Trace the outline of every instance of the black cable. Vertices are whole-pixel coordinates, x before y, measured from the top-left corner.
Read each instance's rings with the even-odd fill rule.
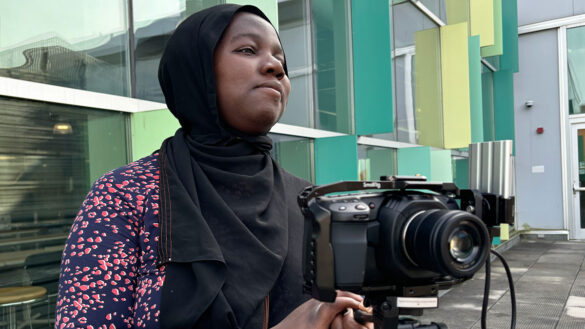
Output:
[[[505,268],[508,281],[510,290],[511,302],[511,329],[515,329],[516,323],[516,300],[514,284],[510,268],[509,267],[503,256],[494,250],[491,250],[492,253],[499,258]]]
[[[494,250],[490,250],[492,254],[499,258],[503,265],[505,269],[507,277],[510,290],[511,302],[511,329],[515,329],[516,325],[516,301],[514,284],[510,268],[509,267],[503,256]],[[489,299],[491,269],[490,256],[486,261],[486,274],[484,292],[484,296],[482,305],[481,322],[481,329],[487,329],[486,320],[487,310]]]
[[[488,255],[485,265],[485,278],[484,295],[482,304],[481,321],[481,329],[485,329],[487,328],[486,321],[487,311],[489,299],[490,281],[491,277],[491,265],[490,258]]]

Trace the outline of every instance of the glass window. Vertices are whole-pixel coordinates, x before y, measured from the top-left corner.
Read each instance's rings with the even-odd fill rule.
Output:
[[[76,107],[0,97],[0,115],[3,119],[0,123],[0,242],[0,260],[10,258],[10,262],[0,261],[0,286],[21,285],[23,281],[25,259],[30,255],[46,252],[61,252],[72,222],[93,181],[107,171],[127,163],[126,138],[126,115],[118,112],[84,109]]]
[[[493,141],[495,138],[494,113],[494,73],[488,68],[482,64],[482,87],[483,117],[483,121],[484,141]]]
[[[284,135],[276,134],[269,134],[269,135],[273,141],[273,147],[271,151],[271,154],[276,161],[284,168],[293,174],[310,182],[315,182],[314,176],[313,143],[311,139],[307,138]]]
[[[421,3],[427,8],[444,23],[447,23],[446,1],[447,0],[421,0]]]
[[[292,88],[287,109],[280,122],[314,128],[349,133],[353,131],[351,96],[350,52],[351,48],[348,14],[349,10],[348,1],[330,0],[290,0],[288,1],[279,1],[279,33],[286,52]]]
[[[222,0],[179,0],[163,1],[133,0],[134,35],[135,45],[136,77],[136,97],[142,99],[160,102],[164,103],[164,97],[160,88],[158,80],[158,69],[160,58],[164,49],[166,42],[176,27],[183,19],[196,12],[220,3]]]
[[[36,0],[23,2],[7,1],[0,1],[0,76],[26,80],[104,93],[126,96],[130,95],[127,12],[125,0],[101,1],[79,1],[65,0],[43,1]]]
[[[567,52],[568,74],[569,96],[569,113],[574,114],[585,113],[585,31],[585,27],[579,27],[575,28],[567,29]]]
[[[313,127],[315,126],[312,114],[314,110],[315,98],[313,93],[315,74],[312,63],[312,49],[310,15],[310,9],[307,1],[297,0],[279,2],[279,34],[286,52],[288,70],[291,83],[291,93],[289,97],[286,110],[280,122],[290,124],[306,127]]]
[[[392,6],[392,38],[393,50],[392,59],[393,63],[394,107],[395,129],[393,133],[374,135],[378,138],[399,141],[414,144],[418,144],[418,130],[416,122],[416,105],[415,62],[415,32],[438,27],[436,23],[431,20],[421,11],[409,1],[394,0]],[[445,0],[437,1],[432,1],[421,1],[425,6],[439,18],[445,21],[446,13]]]
[[[396,149],[378,147],[362,145],[358,145],[358,158],[359,163],[358,168],[359,174],[358,176],[360,180],[379,180],[381,176],[388,176],[397,175],[397,153]]]

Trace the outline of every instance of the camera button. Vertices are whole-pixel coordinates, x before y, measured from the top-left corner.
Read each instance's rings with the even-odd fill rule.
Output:
[[[345,206],[341,206],[337,209],[339,209],[339,211],[344,211],[348,208]]]
[[[364,204],[357,204],[355,207],[356,210],[367,210],[368,208],[369,207]]]

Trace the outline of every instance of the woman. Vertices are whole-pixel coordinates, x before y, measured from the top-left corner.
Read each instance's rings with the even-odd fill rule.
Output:
[[[272,144],[266,134],[283,114],[290,88],[284,53],[276,31],[261,11],[253,6],[222,5],[199,12],[184,20],[169,40],[159,66],[159,79],[168,107],[181,123],[181,129],[163,143],[159,152],[106,174],[96,182],[83,204],[73,226],[64,252],[56,319],[56,328],[141,328],[362,328],[345,309],[358,307],[361,297],[341,291],[335,303],[322,303],[302,295],[301,252],[303,218],[296,203],[297,193],[309,183],[286,172],[268,155]]]

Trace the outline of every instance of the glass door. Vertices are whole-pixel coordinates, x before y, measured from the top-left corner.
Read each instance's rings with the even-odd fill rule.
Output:
[[[574,212],[572,230],[571,236],[576,239],[585,239],[585,123],[571,125],[571,146],[572,150],[571,154],[572,168],[573,198]]]

